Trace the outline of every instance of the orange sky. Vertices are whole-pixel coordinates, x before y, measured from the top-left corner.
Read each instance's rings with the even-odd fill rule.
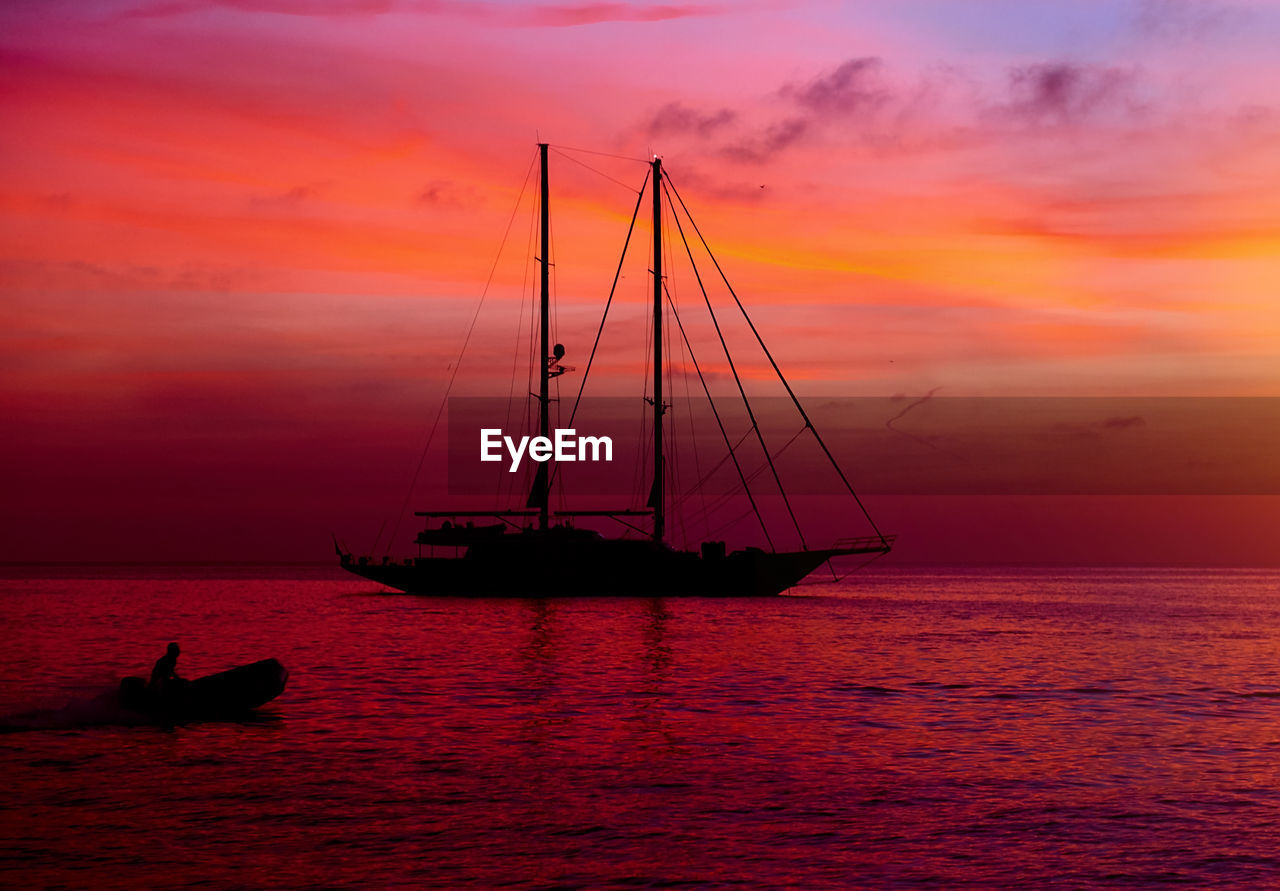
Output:
[[[89,521],[71,506],[82,494],[97,512],[123,506],[143,536],[150,516],[189,504],[227,527],[236,514],[197,483],[175,495],[194,452],[258,482],[274,477],[274,443],[316,465],[285,497],[326,504],[319,482],[345,473],[341,431],[368,431],[359,460],[398,468],[368,482],[370,506],[332,508],[362,529],[397,496],[492,264],[538,139],[637,159],[657,151],[800,391],[826,395],[1075,395],[1280,395],[1280,151],[1280,109],[1274,103],[1280,11],[1273,3],[1155,0],[1110,3],[913,0],[892,4],[465,3],[448,0],[16,0],[0,8],[0,289],[0,409],[9,419],[4,453],[17,487],[6,505],[4,559],[48,558]],[[600,155],[553,153],[557,336],[582,363],[635,198],[627,189],[573,161],[638,187],[644,164]],[[531,205],[525,196],[482,316],[461,387],[506,391],[525,279]],[[604,392],[625,392],[642,368],[643,331],[619,337],[599,369]],[[162,533],[166,555],[221,555],[239,540],[191,523],[211,547],[186,549]],[[621,283],[619,316],[644,312],[643,256]],[[134,500],[165,460],[174,463],[157,501]],[[682,306],[701,299],[687,270],[670,270]],[[52,490],[66,503],[38,508],[46,526],[32,531],[28,519]]]

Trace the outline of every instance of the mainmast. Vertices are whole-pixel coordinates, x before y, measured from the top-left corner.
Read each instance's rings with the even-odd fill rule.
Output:
[[[549,199],[548,144],[539,142],[541,173],[541,214],[540,326],[540,357],[539,400],[540,404],[539,435],[550,439],[549,393],[550,369],[549,314]],[[539,464],[528,506],[538,508],[538,529],[547,530],[549,523],[549,461]]]
[[[660,157],[654,156],[652,163],[653,215],[653,271],[654,293],[653,316],[653,390],[654,478],[649,505],[653,510],[653,540],[663,541],[665,527],[663,471],[664,466],[662,421],[664,412],[662,379],[663,357],[662,347],[663,295],[662,258],[662,218],[661,195],[662,174]]]

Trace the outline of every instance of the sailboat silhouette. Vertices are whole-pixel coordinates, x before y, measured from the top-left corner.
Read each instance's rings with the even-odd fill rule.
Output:
[[[669,406],[663,399],[664,346],[663,195],[674,195],[702,244],[710,250],[662,165],[661,158],[653,157],[647,178],[653,210],[652,400],[652,483],[645,507],[614,510],[551,510],[550,499],[553,461],[540,463],[523,508],[485,511],[445,509],[415,512],[427,522],[415,541],[430,552],[401,562],[353,554],[334,543],[343,569],[410,594],[459,596],[701,595],[706,596],[770,596],[788,590],[832,557],[856,555],[880,556],[890,551],[895,537],[880,532],[781,371],[735,293],[733,298],[802,420],[874,533],[840,540],[825,548],[808,548],[790,551],[752,547],[729,551],[724,541],[703,541],[697,550],[677,549],[666,540],[667,495],[665,482],[664,418]],[[550,380],[571,369],[560,364],[565,348],[550,343],[549,290],[550,250],[548,144],[539,143],[541,183],[539,332],[540,348],[538,406],[538,435],[550,438]],[[645,537],[606,537],[596,530],[573,525],[574,518],[613,518],[632,530],[642,530]],[[729,358],[750,422],[789,513],[794,514],[735,368]],[[758,505],[712,401],[712,410],[751,507],[763,524]],[[498,522],[476,525],[477,518]],[[725,345],[718,320],[714,327]],[[641,206],[643,187],[632,226]],[[438,547],[450,552],[437,557]],[[687,344],[683,326],[674,315]]]

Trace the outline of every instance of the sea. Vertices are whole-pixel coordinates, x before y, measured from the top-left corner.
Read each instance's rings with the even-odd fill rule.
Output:
[[[767,599],[438,599],[395,594],[317,567],[111,567],[6,567],[0,596],[0,886],[19,888],[726,887],[1146,887],[1159,884],[1280,886],[1280,571],[1086,568],[876,568]],[[110,699],[122,675],[147,674],[170,640],[181,643],[180,673],[190,678],[273,656],[290,670],[287,690],[252,719],[157,727],[128,720]]]

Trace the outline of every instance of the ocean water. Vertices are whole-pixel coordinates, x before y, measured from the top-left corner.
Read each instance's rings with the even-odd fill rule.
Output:
[[[0,742],[0,885],[16,887],[585,886],[1143,886],[1165,882],[1274,887],[1280,877],[1280,572],[1159,570],[879,570],[767,600],[445,600],[378,594],[376,586],[315,571],[110,569],[12,574],[0,588]],[[181,673],[191,677],[274,655],[291,670],[289,688],[254,721],[126,727],[101,698],[125,674],[144,674],[169,640],[182,642]]]

